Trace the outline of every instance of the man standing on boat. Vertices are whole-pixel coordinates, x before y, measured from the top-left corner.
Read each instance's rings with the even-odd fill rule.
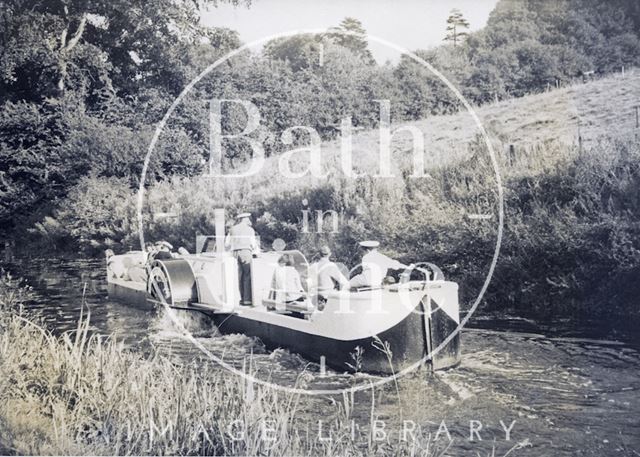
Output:
[[[364,288],[368,287],[373,288],[380,287],[384,279],[387,275],[388,270],[398,270],[408,268],[404,264],[381,253],[377,249],[380,243],[377,241],[366,240],[359,243],[362,253],[362,260],[361,262],[362,272],[350,279],[350,288]]]
[[[238,263],[238,278],[241,300],[240,304],[244,306],[250,306],[252,302],[251,271],[251,262],[253,254],[257,253],[258,246],[255,232],[251,225],[250,218],[252,214],[244,212],[238,215],[236,225],[232,226],[230,230],[225,243],[231,250]]]

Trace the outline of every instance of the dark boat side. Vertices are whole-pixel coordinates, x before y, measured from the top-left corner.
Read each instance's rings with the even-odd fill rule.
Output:
[[[325,357],[326,365],[338,371],[359,371],[384,374],[397,373],[427,358],[429,351],[437,350],[437,355],[431,363],[434,369],[452,367],[459,363],[460,354],[459,335],[455,335],[443,347],[439,348],[449,335],[457,330],[458,324],[439,308],[432,312],[430,319],[425,317],[424,305],[422,301],[408,316],[399,323],[375,336],[350,340],[340,340],[297,330],[281,325],[277,325],[243,317],[236,314],[213,314],[212,316],[219,331],[223,334],[245,334],[258,337],[268,349],[287,348],[313,362],[320,363],[321,357]]]

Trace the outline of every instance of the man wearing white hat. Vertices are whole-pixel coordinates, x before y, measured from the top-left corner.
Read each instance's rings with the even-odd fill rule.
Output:
[[[171,254],[171,250],[174,249],[172,245],[166,241],[158,241],[155,246],[157,251],[153,258],[156,260],[169,260],[173,258]]]
[[[257,251],[258,247],[255,232],[251,225],[250,217],[251,213],[238,213],[236,225],[232,226],[226,239],[226,243],[238,261],[238,276],[241,300],[241,305],[247,306],[252,304],[251,269],[251,262],[253,254]]]
[[[363,252],[361,264],[362,268],[361,273],[350,279],[350,288],[379,287],[382,285],[384,279],[387,275],[388,270],[397,270],[407,268],[404,264],[377,251],[379,245],[378,241],[367,240],[358,243]]]

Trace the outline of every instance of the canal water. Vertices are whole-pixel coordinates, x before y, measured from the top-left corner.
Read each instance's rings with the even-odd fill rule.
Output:
[[[434,454],[486,456],[520,455],[535,456],[640,456],[640,353],[637,348],[622,342],[591,338],[572,332],[570,337],[557,332],[532,331],[534,324],[528,324],[523,332],[522,320],[505,318],[494,329],[480,308],[475,324],[461,332],[462,362],[455,369],[434,373],[422,370],[375,390],[367,389],[351,396],[354,410],[352,429],[355,439],[366,440],[372,402],[381,438],[385,433],[392,439],[411,439],[414,435],[431,436]],[[179,363],[210,360],[193,342],[186,339],[182,330],[186,328],[199,346],[230,365],[241,369],[249,364],[254,377],[286,386],[301,385],[311,389],[336,389],[375,382],[379,379],[363,374],[321,373],[320,367],[284,350],[267,351],[258,340],[242,335],[218,335],[214,326],[204,315],[185,313],[178,315],[179,327],[161,310],[135,308],[108,300],[102,261],[67,260],[54,263],[30,259],[6,265],[11,272],[25,278],[37,295],[30,307],[55,332],[74,331],[80,315],[90,313],[91,331],[113,335],[133,350],[166,355]],[[341,395],[305,396],[299,423],[307,423],[311,433],[328,434],[319,428],[317,413],[330,403],[346,401]]]

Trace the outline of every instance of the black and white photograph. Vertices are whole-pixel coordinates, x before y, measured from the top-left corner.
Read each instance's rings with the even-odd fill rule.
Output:
[[[640,0],[0,0],[0,456],[158,456],[640,457]]]

